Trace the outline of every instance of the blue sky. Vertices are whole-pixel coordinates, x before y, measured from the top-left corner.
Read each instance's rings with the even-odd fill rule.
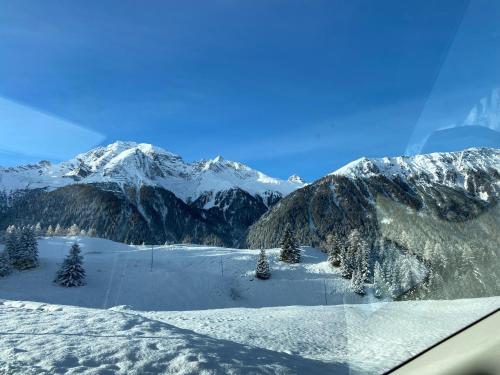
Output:
[[[492,1],[381,1],[200,1],[54,1],[0,0],[0,165],[11,165],[47,158],[55,161],[68,158],[93,146],[121,139],[152,143],[182,155],[187,160],[216,157],[219,153],[226,158],[244,162],[273,176],[284,177],[296,173],[311,181],[356,158],[403,154],[430,131],[461,119],[476,101],[499,83],[500,4]]]

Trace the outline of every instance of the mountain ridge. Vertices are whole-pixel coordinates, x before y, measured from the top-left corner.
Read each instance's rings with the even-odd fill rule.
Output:
[[[268,176],[241,163],[226,160],[219,156],[211,160],[203,160],[187,163],[180,156],[150,144],[118,141],[117,142],[82,153],[69,161],[54,164],[44,161],[33,165],[5,168],[0,168],[0,189],[7,193],[24,189],[40,188],[49,190],[76,183],[116,183],[121,186],[126,185],[138,187],[145,185],[163,188],[172,192],[186,203],[194,201],[206,192],[214,194],[221,191],[239,188],[253,195],[267,196],[271,193],[278,193],[283,196],[305,185],[301,179],[289,180],[282,180]]]

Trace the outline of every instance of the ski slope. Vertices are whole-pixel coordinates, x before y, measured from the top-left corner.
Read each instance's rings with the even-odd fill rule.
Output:
[[[278,250],[269,250],[272,278],[265,281],[254,279],[253,271],[257,257],[257,251],[193,246],[166,246],[153,249],[153,266],[151,270],[151,250],[140,246],[131,246],[93,238],[47,238],[40,241],[41,267],[30,271],[16,272],[0,281],[0,374],[157,374],[328,374],[381,373],[474,320],[500,306],[500,297],[449,301],[426,301],[392,302],[374,300],[369,289],[365,298],[350,294],[347,282],[328,266],[325,255],[316,249],[303,248],[303,264],[286,266],[276,260]],[[58,265],[75,239],[81,244],[88,277],[86,286],[78,288],[62,288],[51,283]]]

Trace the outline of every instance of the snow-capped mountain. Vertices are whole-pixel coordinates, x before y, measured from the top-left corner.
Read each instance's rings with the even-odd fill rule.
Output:
[[[279,243],[279,227],[283,227],[290,216],[288,211],[294,212],[293,221],[300,239],[303,243],[319,242],[325,239],[326,234],[334,228],[341,228],[344,221],[349,229],[357,224],[363,225],[370,221],[376,220],[376,201],[378,196],[384,196],[417,209],[424,207],[430,208],[441,217],[452,220],[467,217],[469,207],[466,202],[482,207],[495,205],[500,198],[500,149],[474,148],[458,152],[435,153],[411,156],[376,158],[360,158],[309,185],[292,193],[275,205],[250,228],[249,237],[249,245],[271,247]],[[462,200],[461,205],[456,199],[459,195]]]
[[[411,156],[372,158],[363,157],[352,162],[335,171],[331,175],[343,176],[351,178],[367,178],[381,176],[392,178],[398,177],[407,180],[414,180],[423,177],[428,184],[434,183],[456,188],[462,188],[467,189],[470,174],[483,172],[494,173],[500,171],[500,149],[473,148],[464,151],[443,153],[434,153]]]
[[[186,203],[194,201],[203,195],[214,197],[217,193],[237,188],[245,191],[254,196],[259,195],[263,198],[273,194],[283,196],[305,185],[298,175],[288,180],[272,178],[241,163],[226,160],[219,156],[211,160],[204,160],[188,164],[179,156],[149,144],[130,142],[116,142],[105,147],[100,147],[79,155],[69,161],[53,165],[47,162],[42,162],[38,164],[5,169],[0,169],[0,189],[9,192],[18,190],[39,188],[51,190],[72,184],[97,183],[115,183],[121,186],[132,186],[139,188],[143,185],[162,188],[172,192]]]
[[[54,164],[44,161],[34,165],[0,169],[0,227],[5,227],[12,223],[29,224],[40,222],[43,227],[59,225],[67,227],[75,223],[86,229],[95,229],[100,236],[119,241],[139,243],[190,242],[234,246],[241,245],[247,228],[271,206],[291,192],[305,185],[298,176],[286,181],[273,178],[240,163],[226,160],[219,156],[214,159],[188,163],[179,156],[149,144],[129,142],[116,142],[105,147],[100,147],[79,155],[70,161]]]

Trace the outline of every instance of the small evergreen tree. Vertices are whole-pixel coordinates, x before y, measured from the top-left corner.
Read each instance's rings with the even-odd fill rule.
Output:
[[[358,294],[363,295],[365,294],[364,289],[364,283],[363,276],[360,270],[356,269],[353,273],[352,275],[351,282],[351,287],[352,291]]]
[[[334,234],[329,234],[326,238],[326,248],[328,255],[329,255],[328,260],[332,267],[340,267],[341,263],[341,245],[340,241],[337,236],[333,235]]]
[[[77,224],[72,224],[68,230],[67,234],[70,236],[75,236],[79,235],[80,231],[80,229]]]
[[[3,277],[8,275],[12,272],[11,263],[8,253],[4,251],[0,253],[0,277]]]
[[[300,263],[300,249],[297,245],[291,230],[291,226],[287,225],[285,232],[282,239],[281,244],[280,260],[285,262],[292,263]]]
[[[53,225],[49,225],[48,229],[47,227],[46,236],[50,237],[53,236],[54,236],[54,230],[52,226]]]
[[[38,238],[39,237],[43,235],[43,232],[40,222],[38,222],[35,227],[34,230],[35,228],[35,234]]]
[[[55,230],[54,231],[54,235],[57,236],[63,236],[65,235],[65,231],[64,230],[59,223],[56,226]]]
[[[66,287],[74,287],[81,286],[85,284],[85,271],[82,264],[83,262],[83,258],[80,254],[81,251],[78,243],[74,243],[71,247],[69,253],[62,263],[61,267],[57,273],[56,278],[54,281],[60,285]]]
[[[257,263],[256,270],[256,277],[260,279],[269,279],[271,275],[270,270],[269,263],[264,249],[261,249]]]

